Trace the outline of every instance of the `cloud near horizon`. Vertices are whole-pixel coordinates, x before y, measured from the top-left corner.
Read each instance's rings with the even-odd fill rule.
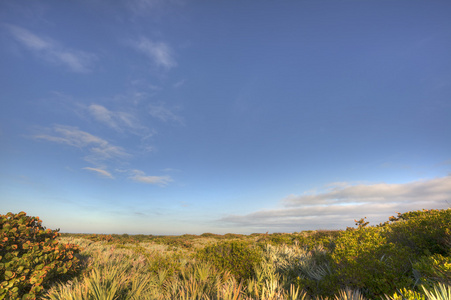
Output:
[[[85,73],[91,70],[92,61],[96,59],[96,55],[82,51],[65,48],[55,41],[48,38],[42,38],[28,30],[14,25],[6,25],[13,37],[24,46],[27,48],[40,58],[57,65],[64,65],[74,72]]]
[[[387,221],[389,216],[393,215],[397,212],[404,212],[414,210],[444,208],[449,207],[451,202],[451,176],[418,181],[402,184],[388,184],[384,183],[351,185],[342,183],[330,186],[326,191],[314,194],[298,195],[291,195],[280,201],[283,207],[258,211],[244,215],[231,215],[221,218],[218,222],[229,225],[253,227],[257,229],[266,228],[271,228],[286,231],[296,231],[318,229],[344,229],[348,226],[353,226],[355,220],[366,216],[372,225]]]

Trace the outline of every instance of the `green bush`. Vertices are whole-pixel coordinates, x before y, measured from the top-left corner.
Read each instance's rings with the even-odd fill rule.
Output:
[[[152,240],[154,243],[175,247],[179,247],[188,249],[193,247],[192,238],[190,237],[186,237],[185,235],[183,236],[162,236],[153,238]]]
[[[306,247],[309,249],[313,249],[318,246],[322,246],[329,250],[333,250],[335,246],[335,240],[342,232],[338,230],[317,230],[319,231],[314,231],[302,233],[298,234],[295,239],[297,244],[301,246]]]
[[[42,293],[44,289],[57,280],[63,280],[76,273],[78,260],[74,255],[80,251],[78,246],[69,244],[60,244],[56,239],[59,235],[58,229],[53,231],[42,226],[40,218],[27,216],[25,212],[21,212],[17,214],[9,213],[5,215],[0,215],[0,299],[35,299]]]
[[[248,242],[242,241],[229,241],[207,246],[197,251],[196,255],[197,259],[209,262],[211,263],[219,269],[228,271],[232,273],[238,281],[252,278],[255,274],[255,266],[260,264],[262,260],[262,249],[254,246]]]
[[[341,287],[350,287],[354,289],[360,289],[367,295],[381,296],[385,294],[393,294],[397,288],[404,288],[412,285],[411,271],[410,252],[408,248],[401,245],[395,244],[387,241],[385,234],[385,228],[371,227],[362,227],[356,230],[345,230],[335,242],[335,247],[332,257],[335,263],[335,267],[337,279]]]
[[[224,233],[224,238],[227,239],[241,239],[245,238],[245,235],[239,234],[230,233],[226,233],[225,235]]]
[[[406,212],[402,214],[399,212],[397,217],[390,217],[389,221],[381,225],[381,227],[388,227],[391,229],[387,233],[387,237],[390,242],[396,243],[408,247],[417,255],[427,255],[434,254],[451,255],[451,209],[446,209],[426,210]]]
[[[404,288],[410,289],[421,283],[449,282],[451,276],[450,272],[449,257],[451,253],[451,209],[445,210],[431,210],[413,211],[402,214],[398,213],[398,217],[390,217],[388,221],[376,227],[369,227],[367,222],[363,219],[355,222],[359,229],[349,228],[333,241],[334,245],[332,256],[335,264],[335,270],[334,275],[342,287],[347,286],[360,289],[369,297],[392,295],[398,290]]]
[[[292,234],[282,233],[274,233],[270,235],[269,236],[267,240],[270,243],[274,245],[293,245],[294,241],[294,237]]]
[[[221,238],[222,236],[218,234],[210,233],[204,233],[200,235],[201,237],[206,238]]]

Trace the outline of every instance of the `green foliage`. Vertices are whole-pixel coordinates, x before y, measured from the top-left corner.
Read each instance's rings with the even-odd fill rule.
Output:
[[[262,250],[258,247],[252,245],[248,242],[242,241],[229,241],[220,243],[207,246],[206,247],[197,251],[196,257],[197,259],[209,262],[221,270],[226,270],[230,272],[235,276],[237,280],[249,279],[255,275],[254,267],[262,262]]]
[[[156,237],[152,239],[152,241],[158,244],[168,245],[174,247],[180,247],[188,249],[192,247],[191,236],[162,236],[160,237]]]
[[[250,237],[256,237],[257,242],[262,245],[268,244],[275,245],[293,245],[309,249],[313,249],[318,246],[321,246],[326,248],[332,250],[334,246],[334,240],[339,236],[341,231],[337,230],[319,230],[317,231],[305,231],[297,233],[283,233],[261,234],[255,233],[250,235]]]
[[[241,239],[245,238],[245,235],[239,234],[230,233],[226,233],[223,237],[226,239]]]
[[[334,242],[335,246],[333,250],[332,257],[335,263],[335,276],[341,286],[349,286],[353,288],[362,289],[366,295],[379,296],[386,294],[396,295],[394,293],[397,289],[410,288],[419,283],[449,282],[451,277],[449,263],[450,247],[451,209],[446,210],[427,210],[407,212],[403,214],[399,213],[397,217],[390,217],[388,221],[376,227],[369,227],[365,219],[355,220],[358,229],[349,228],[340,235]]]
[[[451,255],[451,209],[444,209],[440,210],[426,210],[406,212],[402,214],[399,212],[397,217],[390,217],[388,222],[381,224],[381,227],[387,227],[391,229],[387,233],[388,241],[408,247],[417,255],[428,255],[437,253],[444,255]]]
[[[272,234],[265,240],[274,245],[293,245],[295,242],[296,238],[294,235],[283,233],[274,233]]]
[[[412,284],[412,280],[409,273],[411,266],[410,260],[411,256],[408,248],[389,242],[384,234],[385,228],[369,227],[361,227],[357,230],[350,230],[344,231],[340,237],[335,241],[336,246],[331,258],[335,261],[336,274],[339,284],[344,287],[348,286],[355,289],[363,289],[367,294],[376,295],[390,294],[398,288],[402,288]]]
[[[208,238],[220,238],[221,236],[222,235],[211,233],[204,233],[200,235],[201,237]]]
[[[58,230],[53,231],[42,226],[40,218],[27,216],[25,212],[21,212],[17,214],[9,213],[5,215],[0,215],[0,299],[36,299],[50,283],[67,278],[76,273],[77,269],[77,259],[74,255],[79,252],[79,247],[69,244],[60,244],[56,239],[59,235]]]
[[[424,284],[428,284],[440,282],[445,283],[451,283],[451,256],[446,257],[440,254],[435,254],[430,256],[424,256],[419,259],[413,263],[413,268],[416,272],[419,281]]]
[[[316,231],[297,234],[295,238],[295,244],[309,249],[313,249],[317,247],[317,246],[321,246],[329,250],[333,250],[335,246],[335,241],[341,233],[341,231],[335,230],[320,230]]]
[[[169,276],[171,276],[179,271],[182,266],[183,260],[178,252],[176,253],[164,255],[158,253],[154,253],[148,261],[148,267],[150,271],[156,274],[160,273],[163,269],[167,274]]]

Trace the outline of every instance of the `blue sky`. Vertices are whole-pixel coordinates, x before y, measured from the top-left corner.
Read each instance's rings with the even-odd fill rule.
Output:
[[[304,230],[346,228],[365,215],[372,225],[384,221],[397,212],[421,209],[449,208],[451,200],[451,2],[406,0],[388,1],[170,1],[148,0],[96,1],[1,1],[0,10],[0,213],[24,211],[42,219],[46,227],[67,232],[175,234],[212,232],[216,233],[291,232]]]

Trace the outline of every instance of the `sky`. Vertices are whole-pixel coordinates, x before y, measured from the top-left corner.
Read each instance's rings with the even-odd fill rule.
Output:
[[[303,230],[344,229],[365,216],[372,226],[383,222],[396,213],[422,209],[447,209],[451,203],[451,2],[418,0],[229,1],[141,0],[20,1],[0,1],[0,213],[25,211],[27,215],[40,217],[47,228],[76,233],[115,233],[167,235],[214,233],[298,232]]]

